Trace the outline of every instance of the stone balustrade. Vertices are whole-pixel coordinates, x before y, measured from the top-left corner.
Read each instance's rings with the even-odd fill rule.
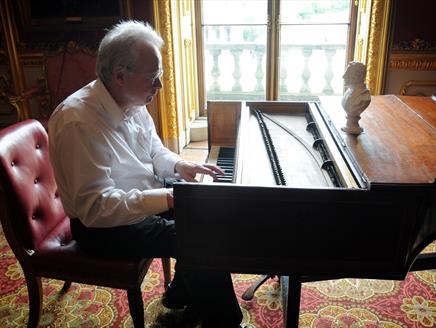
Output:
[[[315,98],[320,95],[342,95],[342,76],[345,66],[345,44],[286,44],[281,46],[279,86],[280,92],[280,99],[308,99]],[[238,44],[232,43],[221,44],[206,44],[206,63],[205,67],[207,99],[225,99],[229,100],[236,99],[265,99],[266,57],[266,45],[245,43]],[[335,85],[331,82],[335,79]]]

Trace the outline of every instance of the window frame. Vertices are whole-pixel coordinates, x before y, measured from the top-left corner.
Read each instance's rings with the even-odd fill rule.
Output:
[[[279,96],[280,48],[280,32],[281,28],[280,17],[280,6],[281,0],[266,0],[268,3],[266,60],[266,91],[265,97],[267,101],[277,101]],[[203,0],[195,1],[195,12],[197,48],[198,85],[199,97],[199,116],[207,116],[206,99],[206,90],[204,66],[204,46],[202,28],[203,30],[203,18],[202,14],[203,6]],[[354,0],[350,0],[350,5],[348,34],[346,48],[346,62],[352,61],[354,57],[354,53],[356,36],[358,9],[358,3]]]

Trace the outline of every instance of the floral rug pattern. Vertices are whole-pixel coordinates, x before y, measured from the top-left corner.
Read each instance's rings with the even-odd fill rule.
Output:
[[[400,328],[436,327],[436,270],[409,273],[404,281],[395,281],[364,279],[345,279],[306,283],[303,285],[301,298],[299,328]],[[133,327],[129,311],[126,292],[120,290],[73,283],[67,293],[61,295],[62,281],[43,279],[44,301],[40,327]],[[28,297],[24,278],[21,268],[9,247],[0,228],[0,327],[26,327],[28,312]],[[254,328],[278,328],[283,326],[280,285],[278,277],[270,279],[258,289],[252,301],[241,300],[242,293],[257,279],[257,275],[232,274],[235,289],[244,317],[243,322],[249,324]],[[145,278],[142,287],[146,327],[152,328],[175,327],[189,327],[181,320],[177,319],[178,314],[165,309],[160,301],[163,290],[163,277],[160,260],[154,260]],[[432,243],[425,251],[436,251],[436,243]]]

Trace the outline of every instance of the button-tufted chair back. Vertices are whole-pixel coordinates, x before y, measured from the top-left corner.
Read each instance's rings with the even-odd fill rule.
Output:
[[[11,218],[10,227],[16,236],[16,240],[23,243],[22,247],[31,252],[37,251],[48,237],[61,239],[65,242],[71,240],[69,221],[65,214],[57,192],[57,188],[49,158],[47,133],[39,122],[32,120],[27,120],[8,127],[0,131],[0,183],[3,189],[5,200],[8,204],[9,212],[8,216]],[[52,236],[54,231],[58,236]]]
[[[35,120],[26,120],[0,130],[0,218],[5,236],[24,272],[29,296],[29,314],[28,327],[37,327],[42,307],[42,291],[41,276],[66,281],[61,292],[66,292],[72,281],[127,290],[130,312],[135,327],[144,327],[144,315],[141,288],[142,281],[153,259],[117,259],[103,258],[82,252],[71,235],[69,218],[65,215],[62,204],[57,194],[57,189],[49,157],[48,136],[41,123]],[[171,278],[170,258],[162,259],[166,287]]]

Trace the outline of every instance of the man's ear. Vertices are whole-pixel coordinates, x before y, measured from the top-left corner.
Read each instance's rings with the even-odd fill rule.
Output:
[[[116,83],[116,84],[121,86],[124,85],[126,76],[126,70],[120,67],[116,67],[113,71],[112,73],[113,75],[113,79]]]

